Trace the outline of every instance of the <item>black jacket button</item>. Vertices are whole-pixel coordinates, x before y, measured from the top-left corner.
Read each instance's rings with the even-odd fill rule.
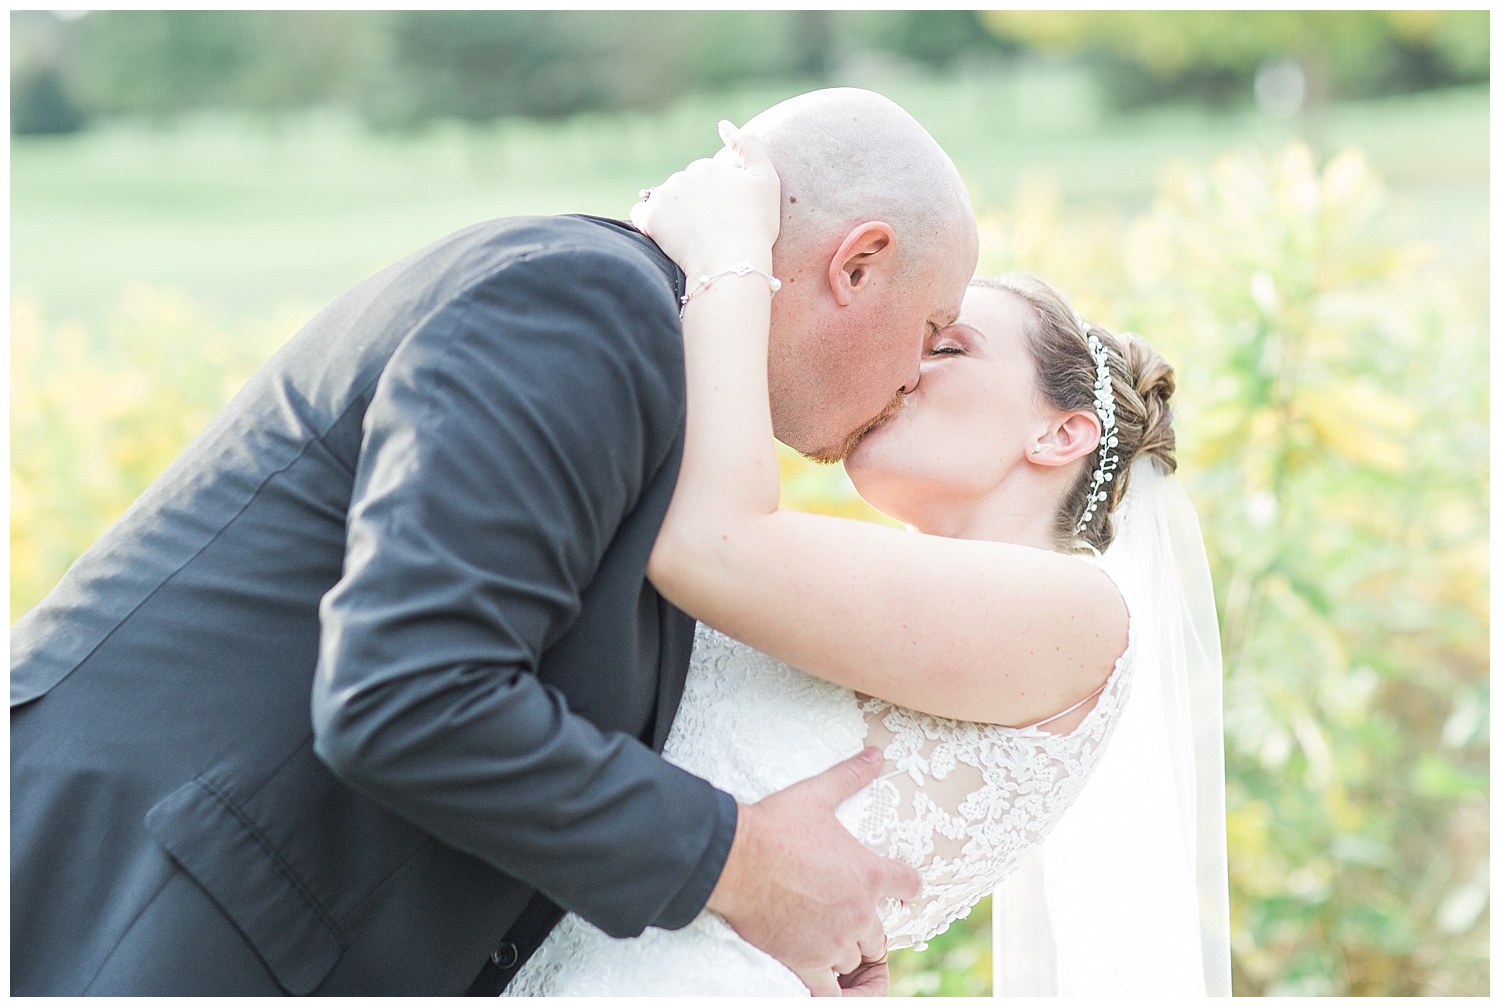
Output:
[[[493,964],[502,969],[508,969],[515,966],[519,960],[519,952],[517,946],[512,942],[504,941],[491,953],[490,958]]]

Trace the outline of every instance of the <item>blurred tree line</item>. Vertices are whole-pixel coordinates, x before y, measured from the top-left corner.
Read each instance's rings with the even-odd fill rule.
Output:
[[[1115,101],[1129,106],[1187,97],[1219,105],[1244,103],[1252,93],[1246,82],[1279,63],[1292,62],[1305,75],[1311,101],[1324,102],[1333,97],[1366,97],[1488,80],[1490,16],[1486,10],[1219,11],[981,11],[980,22],[998,35],[1055,54],[1085,53],[1093,58]]]
[[[761,80],[805,80],[814,87],[869,63],[945,71],[1040,57],[1088,60],[1110,99],[1124,105],[1191,99],[1222,104],[1250,102],[1267,67],[1295,66],[1310,101],[1411,91],[1489,79],[1488,11],[755,11],[370,11],[172,10],[168,11],[11,12],[11,109],[14,134],[68,133],[99,119],[129,114],[166,122],[191,109],[232,108],[274,114],[327,104],[350,108],[375,129],[410,129],[440,118],[483,121],[503,116],[554,118],[581,112],[661,107],[683,93],[715,90]]]

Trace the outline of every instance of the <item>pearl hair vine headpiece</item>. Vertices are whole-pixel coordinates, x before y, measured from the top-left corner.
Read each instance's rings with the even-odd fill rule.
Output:
[[[1075,533],[1082,533],[1093,517],[1099,505],[1109,498],[1105,484],[1112,482],[1113,474],[1120,462],[1117,450],[1118,436],[1115,420],[1115,404],[1106,348],[1087,321],[1075,316],[1087,339],[1090,353],[1095,363],[1094,404],[1101,423],[1098,464],[1092,475],[1085,510],[1075,528]]]

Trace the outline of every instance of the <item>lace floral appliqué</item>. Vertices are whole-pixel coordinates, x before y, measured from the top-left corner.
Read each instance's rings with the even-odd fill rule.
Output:
[[[1128,695],[1134,634],[1095,704],[1073,731],[1055,735],[1037,727],[1013,728],[956,721],[902,709],[808,675],[700,624],[684,695],[664,752],[666,758],[749,803],[849,758],[867,743],[883,748],[887,763],[881,778],[838,808],[839,818],[866,847],[914,866],[922,874],[923,895],[911,903],[890,902],[881,913],[891,948],[922,947],[989,893],[1052,828],[1092,774]],[[566,918],[509,985],[507,995],[663,995],[676,993],[784,995],[807,991],[788,969],[744,941],[720,918],[708,911],[679,932],[650,928],[638,939],[614,940],[574,915]]]

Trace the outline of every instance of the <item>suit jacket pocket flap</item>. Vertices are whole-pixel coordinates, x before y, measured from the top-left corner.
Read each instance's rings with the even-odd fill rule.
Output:
[[[198,777],[171,793],[148,812],[145,824],[165,850],[196,881],[251,942],[280,983],[293,995],[309,994],[325,978],[349,944],[335,922],[250,819],[215,782]]]

